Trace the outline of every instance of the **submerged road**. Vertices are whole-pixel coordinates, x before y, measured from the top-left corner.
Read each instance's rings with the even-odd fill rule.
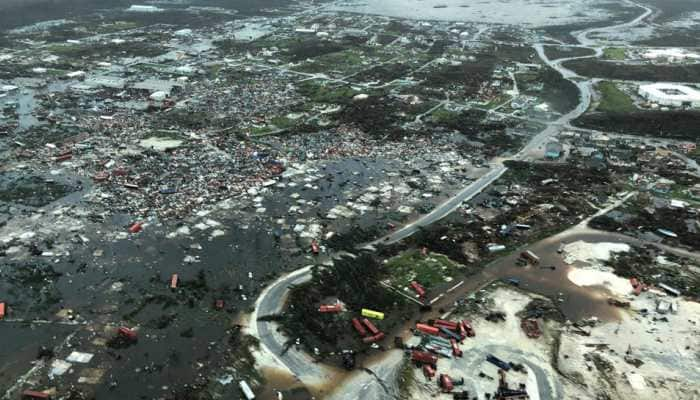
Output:
[[[250,333],[259,338],[261,351],[272,356],[276,363],[287,368],[296,378],[309,385],[332,381],[334,374],[332,369],[313,363],[311,357],[293,347],[285,352],[285,338],[276,331],[276,323],[257,320],[261,316],[276,314],[282,311],[290,286],[311,280],[311,267],[306,267],[280,278],[261,293],[251,316]],[[592,47],[596,51],[594,55],[551,60],[546,56],[542,42],[533,45],[542,61],[576,85],[579,91],[579,104],[572,110],[547,126],[544,130],[532,137],[526,145],[509,160],[528,160],[544,146],[549,140],[563,129],[570,127],[570,122],[583,114],[590,107],[593,80],[580,79],[575,73],[563,67],[562,63],[570,59],[577,59],[599,57],[602,53],[602,48],[594,41],[587,38],[590,33],[608,31],[633,26],[641,22],[652,13],[650,8],[627,1],[645,10],[643,14],[629,22],[608,27],[590,29],[579,32],[573,32],[583,47]],[[388,244],[397,242],[410,236],[422,228],[438,221],[453,212],[465,202],[477,195],[503,175],[509,169],[504,164],[505,159],[492,161],[489,171],[437,207],[431,212],[420,217],[415,221],[367,245]],[[393,393],[386,392],[386,383],[391,379],[383,379],[395,375],[395,370],[383,367],[380,376],[363,379],[356,377],[350,380],[351,384],[344,385],[341,398],[366,398],[393,397]],[[551,388],[539,387],[542,393],[551,394]],[[545,381],[538,376],[538,384]],[[370,385],[375,386],[374,390],[368,390]],[[377,378],[382,379],[384,383],[379,384]],[[384,395],[380,395],[384,389]]]

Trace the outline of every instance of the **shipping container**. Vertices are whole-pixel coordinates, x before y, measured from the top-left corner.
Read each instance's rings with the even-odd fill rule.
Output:
[[[381,340],[385,337],[384,333],[380,332],[376,334],[375,335],[366,337],[362,339],[364,343],[373,343]]]
[[[172,289],[176,289],[178,284],[178,274],[174,274],[171,276],[170,287]]]
[[[540,260],[540,258],[533,252],[529,250],[527,250],[521,253],[521,257],[529,261],[534,264],[538,264]]]
[[[473,337],[475,336],[475,332],[469,320],[462,320],[461,322],[461,326],[463,327],[466,332],[466,336],[469,337]]]
[[[446,337],[452,339],[459,340],[457,341],[461,340],[460,336],[455,333],[451,330],[442,326],[440,326],[439,329],[442,334]]]
[[[437,319],[433,321],[432,325],[438,327],[444,327],[453,331],[457,331],[458,329],[458,323],[456,322],[438,319]]]
[[[456,357],[462,357],[463,354],[461,350],[458,345],[456,340],[452,339],[451,342],[453,355]]]
[[[339,302],[335,304],[331,305],[320,305],[319,310],[319,312],[324,313],[337,313],[342,311],[342,306]]]
[[[353,326],[360,336],[364,336],[363,337],[367,335],[367,332],[363,325],[357,318],[353,318],[352,320],[352,324]]]
[[[365,318],[365,319],[362,320],[363,323],[367,328],[372,335],[375,335],[379,333],[380,332],[372,322]]]
[[[421,332],[426,334],[433,335],[439,335],[439,329],[436,327],[430,326],[425,324],[417,323],[416,325],[416,329]]]
[[[418,283],[419,282],[413,281],[410,284],[411,288],[417,293],[420,298],[422,298],[424,297],[426,292],[423,286]]]
[[[384,313],[363,308],[361,311],[361,315],[364,317],[382,320],[384,319]]]
[[[434,368],[430,365],[429,364],[425,364],[422,368],[424,375],[427,379],[430,379],[434,377],[436,372]]]
[[[4,302],[0,302],[0,320],[1,320],[5,317],[6,311],[6,305]]]
[[[244,395],[247,400],[254,400],[255,398],[255,394],[247,383],[247,382],[242,380],[239,382],[239,386]]]
[[[489,354],[486,358],[487,361],[495,365],[501,369],[505,371],[509,371],[511,368],[510,364],[507,363],[491,354]]]
[[[49,394],[42,392],[30,390],[27,390],[23,391],[21,396],[23,400],[38,399],[51,399],[51,397]]]
[[[413,350],[411,354],[411,360],[418,363],[432,365],[436,365],[437,361],[437,357],[429,352],[425,352],[416,350]]]
[[[439,384],[442,391],[446,393],[451,392],[454,388],[454,386],[451,379],[450,378],[447,374],[441,374]]]

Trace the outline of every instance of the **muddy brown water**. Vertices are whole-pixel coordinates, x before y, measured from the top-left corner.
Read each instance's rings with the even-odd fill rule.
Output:
[[[415,315],[415,318],[392,334],[387,334],[388,339],[398,335],[406,339],[412,335],[410,329],[418,319],[425,320],[438,317],[451,308],[455,301],[462,299],[493,282],[513,278],[520,280],[519,288],[554,299],[567,320],[576,321],[592,317],[609,322],[618,320],[620,316],[619,309],[609,305],[607,299],[613,295],[604,287],[596,286],[580,287],[571,282],[566,275],[576,266],[567,265],[558,251],[561,245],[578,241],[594,243],[623,243],[634,244],[636,240],[611,233],[570,233],[564,232],[518,250],[491,263],[480,272],[466,278],[464,284],[433,304],[432,311]],[[271,375],[269,371],[264,372],[269,384],[260,394],[261,399],[276,399],[276,392],[271,388],[300,388],[300,383],[286,373],[276,370]],[[339,372],[330,383],[323,387],[309,387],[304,395],[322,398],[351,376],[351,373]],[[540,257],[540,265],[521,267],[516,264],[521,251],[530,249]],[[385,353],[378,353],[358,360],[358,365],[370,366],[376,361],[382,359]],[[551,266],[556,269],[544,268]],[[390,342],[387,338],[385,345]],[[555,299],[562,299],[561,303]]]

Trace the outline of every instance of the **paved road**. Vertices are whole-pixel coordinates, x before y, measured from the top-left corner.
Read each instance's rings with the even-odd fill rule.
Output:
[[[333,371],[312,362],[309,356],[292,348],[284,354],[284,338],[276,332],[275,323],[256,320],[261,316],[278,313],[283,307],[290,286],[308,281],[311,277],[309,266],[279,279],[261,293],[251,318],[251,333],[260,339],[262,350],[270,353],[280,365],[285,367],[306,384],[332,380]],[[570,122],[584,113],[590,105],[592,80],[573,80],[576,74],[560,65],[569,59],[549,60],[545,53],[543,44],[535,44],[535,48],[541,60],[577,85],[580,92],[580,101],[576,108],[548,125],[543,131],[536,135],[515,155],[510,159],[517,160],[525,160],[544,146],[546,142],[563,128],[570,126]],[[474,197],[504,174],[508,170],[500,159],[492,163],[489,171],[471,184],[437,207],[430,213],[422,216],[416,221],[370,244],[393,243],[410,236],[422,227],[427,226],[443,218],[455,210],[464,202]],[[356,397],[369,392],[379,396],[379,390],[374,386],[371,390],[369,385],[377,382],[377,378],[367,374],[368,378],[352,380],[352,384],[344,385],[342,398],[361,398],[366,396]],[[617,29],[636,25],[651,14],[651,9],[629,2],[645,10],[643,14],[629,22],[606,28],[589,29],[578,33],[577,37],[582,45],[594,47],[595,43],[587,38],[588,33]],[[388,378],[396,372],[394,368],[382,368],[379,376]],[[576,58],[599,57],[603,48],[595,46],[596,54]],[[553,393],[552,388],[540,387],[541,392]],[[542,384],[545,380],[538,376],[538,385]]]
[[[392,244],[412,235],[422,227],[427,226],[443,218],[451,213],[455,210],[464,202],[474,197],[500,177],[507,169],[503,164],[499,163],[494,166],[490,171],[459,192],[454,196],[438,206],[429,213],[421,217],[416,221],[401,228],[382,238],[370,243],[370,245],[385,244]]]

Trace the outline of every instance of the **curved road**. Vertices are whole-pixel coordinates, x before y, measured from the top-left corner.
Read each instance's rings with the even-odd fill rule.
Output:
[[[260,346],[262,351],[272,356],[279,365],[287,368],[297,378],[306,384],[315,384],[332,381],[336,372],[329,368],[313,363],[311,357],[293,347],[285,352],[284,348],[285,338],[276,332],[276,323],[258,320],[259,316],[278,314],[283,308],[289,288],[293,285],[308,281],[311,277],[311,267],[306,267],[280,278],[262,292],[255,305],[255,309],[251,316],[250,333],[260,339]],[[587,38],[590,33],[621,29],[638,24],[653,13],[650,8],[629,1],[627,2],[644,9],[644,13],[630,22],[602,28],[593,28],[576,33],[581,47],[593,47],[596,51],[594,55],[555,60],[549,60],[544,51],[544,45],[540,43],[534,45],[538,55],[545,64],[561,73],[563,77],[572,81],[580,90],[580,101],[576,108],[548,125],[543,131],[536,135],[515,155],[510,159],[517,160],[527,160],[531,154],[539,149],[563,128],[570,126],[570,122],[584,113],[590,105],[592,80],[580,80],[575,73],[565,68],[560,64],[571,59],[599,57],[602,53],[602,48],[594,41]],[[413,222],[370,244],[375,245],[380,243],[391,244],[410,236],[422,227],[427,226],[443,218],[455,210],[465,201],[469,200],[478,194],[504,174],[508,170],[500,159],[492,163],[489,171],[430,212]],[[370,384],[377,384],[378,377],[371,377],[370,381],[362,386],[354,382],[349,392],[365,391]],[[384,367],[382,375],[389,377],[396,371]]]

